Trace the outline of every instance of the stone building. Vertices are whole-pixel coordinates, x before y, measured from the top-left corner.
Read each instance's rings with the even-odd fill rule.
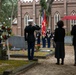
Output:
[[[14,35],[23,36],[24,34],[24,30],[25,26],[29,25],[28,24],[28,21],[27,20],[31,18],[33,18],[34,22],[35,23],[39,25],[40,26],[41,25],[41,21],[40,10],[41,9],[40,4],[40,0],[29,0],[31,1],[27,0],[25,1],[19,0],[18,3],[18,15],[16,20],[15,18],[15,22],[14,20],[12,27],[12,31]],[[69,15],[76,15],[76,0],[54,0],[50,9],[51,11],[50,10],[51,15],[49,15],[49,19],[48,28],[52,31],[57,27],[56,24],[59,20],[61,20],[64,16]],[[63,20],[64,22],[65,27],[64,25],[66,32],[70,32],[71,29],[74,24],[76,24],[76,20]]]

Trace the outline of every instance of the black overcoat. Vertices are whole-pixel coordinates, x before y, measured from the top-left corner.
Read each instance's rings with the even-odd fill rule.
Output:
[[[55,57],[58,58],[64,58],[65,56],[65,52],[64,41],[65,33],[65,29],[61,28],[57,28],[56,27],[55,32],[54,40],[56,44],[55,51]]]
[[[35,30],[40,30],[40,27],[36,25],[35,26],[29,25],[30,26],[26,26],[24,30],[24,35],[25,41],[30,42],[35,42],[35,38],[34,33]]]
[[[75,24],[72,28],[71,35],[73,35],[73,45],[76,46],[76,26]]]

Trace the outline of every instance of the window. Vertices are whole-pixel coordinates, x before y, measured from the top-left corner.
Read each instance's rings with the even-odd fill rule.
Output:
[[[56,25],[59,20],[60,20],[60,16],[58,12],[56,12],[54,16],[54,29],[58,26]]]
[[[24,18],[24,29],[26,25],[27,27],[28,25],[28,23],[29,15],[25,15]]]

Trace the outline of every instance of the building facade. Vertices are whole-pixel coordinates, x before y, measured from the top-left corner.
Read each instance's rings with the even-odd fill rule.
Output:
[[[35,21],[33,22],[37,24],[40,26],[41,26],[41,20],[40,11],[41,7],[40,4],[40,0],[36,0],[26,1],[28,0],[24,1],[20,1],[20,0],[18,2],[18,13],[17,20],[17,24],[14,24],[13,22],[12,29],[14,35],[23,36],[24,34],[24,30],[25,26],[29,25],[28,24],[28,21],[27,20],[31,18]],[[59,20],[61,20],[64,16],[69,15],[76,15],[76,0],[54,0],[50,9],[48,9],[52,11],[50,11],[51,15],[50,13],[49,18],[48,28],[52,31],[57,27],[56,24]],[[64,25],[66,32],[66,33],[70,32],[70,31],[72,27],[72,26],[76,24],[76,20],[62,20],[64,21]]]

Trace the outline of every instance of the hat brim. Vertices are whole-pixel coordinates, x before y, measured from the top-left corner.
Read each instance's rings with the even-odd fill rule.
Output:
[[[33,22],[33,19],[29,19],[28,22]]]

